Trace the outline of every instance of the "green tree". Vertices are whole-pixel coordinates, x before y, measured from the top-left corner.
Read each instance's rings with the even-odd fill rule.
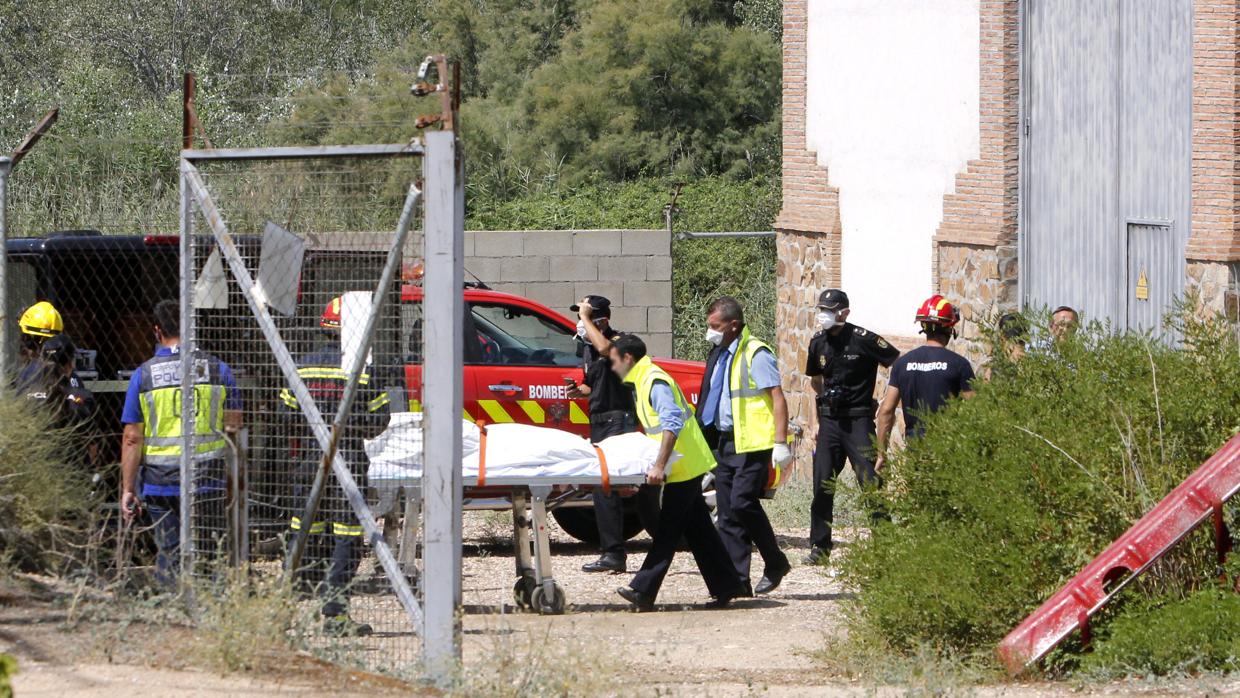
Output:
[[[633,0],[629,2],[601,2],[584,18],[581,29],[569,35],[557,58],[538,68],[521,102],[520,113],[529,129],[519,156],[526,162],[541,161],[562,170],[572,180],[595,178],[618,180],[653,174],[744,176],[774,169],[780,97],[780,50],[771,36],[735,23],[735,15],[706,0]]]

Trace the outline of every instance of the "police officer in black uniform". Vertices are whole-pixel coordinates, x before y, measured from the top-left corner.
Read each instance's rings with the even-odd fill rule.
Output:
[[[591,442],[598,443],[609,437],[638,430],[633,391],[612,371],[609,356],[610,341],[621,334],[610,326],[610,300],[602,296],[590,295],[569,308],[578,313],[578,356],[582,358],[585,375],[584,382],[573,386],[570,397],[588,397]],[[601,556],[597,560],[583,565],[583,571],[621,573],[626,572],[626,553],[624,545],[623,524],[624,514],[622,500],[618,494],[595,491],[593,495],[594,510],[600,539]],[[648,492],[638,495],[649,499]]]
[[[836,479],[843,469],[846,459],[851,462],[859,484],[863,487],[877,487],[881,482],[875,470],[873,440],[876,433],[875,417],[877,406],[874,395],[878,366],[891,367],[900,353],[879,335],[847,322],[850,301],[843,290],[829,288],[819,296],[817,320],[822,329],[812,337],[808,349],[806,372],[817,395],[818,432],[813,471],[815,490],[811,507],[811,549],[805,564],[820,564],[828,560],[832,545],[831,530]],[[876,511],[871,517],[882,516]]]
[[[18,385],[18,392],[24,399],[50,411],[53,428],[73,430],[76,442],[72,451],[66,455],[78,464],[93,465],[97,452],[94,433],[90,429],[96,409],[96,399],[89,390],[74,381],[75,345],[67,335],[62,333],[49,338],[39,347],[37,356],[33,357],[23,382]]]

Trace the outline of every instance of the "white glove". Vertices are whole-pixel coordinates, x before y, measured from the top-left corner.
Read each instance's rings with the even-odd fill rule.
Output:
[[[781,467],[785,466],[793,460],[793,454],[787,443],[776,443],[773,448],[772,459],[775,464]]]

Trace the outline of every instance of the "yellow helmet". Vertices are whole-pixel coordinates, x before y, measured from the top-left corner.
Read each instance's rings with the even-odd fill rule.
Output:
[[[46,338],[52,337],[63,332],[63,321],[59,311],[50,303],[43,300],[27,308],[18,321],[23,334]]]

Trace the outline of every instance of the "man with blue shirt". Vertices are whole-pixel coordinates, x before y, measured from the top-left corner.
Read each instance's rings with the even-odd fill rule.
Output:
[[[179,327],[180,311],[178,302],[166,299],[154,306],[154,334],[157,345],[155,356],[140,366],[131,378],[121,417],[124,425],[121,465],[122,473],[121,507],[125,522],[131,522],[143,507],[150,516],[158,550],[156,579],[163,585],[173,584],[179,565],[181,503],[180,464],[184,441],[182,433],[182,380]],[[224,461],[228,446],[225,434],[238,432],[241,424],[241,398],[229,365],[209,354],[196,352],[193,358],[193,400],[196,407],[193,442],[197,493],[224,490]]]
[[[662,504],[649,551],[640,569],[628,586],[618,588],[617,593],[640,611],[652,610],[660,588],[682,539],[686,541],[713,600],[707,605],[717,608],[725,607],[735,598],[746,595],[747,591],[737,578],[702,495],[702,479],[717,465],[697,423],[692,417],[692,408],[671,376],[649,358],[644,341],[634,335],[622,335],[612,343],[610,351],[612,370],[634,389],[637,417],[647,436],[659,443],[658,456],[646,475],[647,484],[663,487]]]
[[[777,540],[760,500],[767,486],[771,461],[781,468],[791,462],[792,454],[787,442],[787,409],[775,356],[769,346],[751,335],[744,322],[743,308],[736,299],[725,296],[714,300],[708,308],[706,339],[715,345],[708,358],[696,413],[719,464],[715,474],[717,526],[742,583],[749,589],[752,546],[757,546],[765,564],[764,574],[754,592],[761,595],[775,590],[792,567]]]

